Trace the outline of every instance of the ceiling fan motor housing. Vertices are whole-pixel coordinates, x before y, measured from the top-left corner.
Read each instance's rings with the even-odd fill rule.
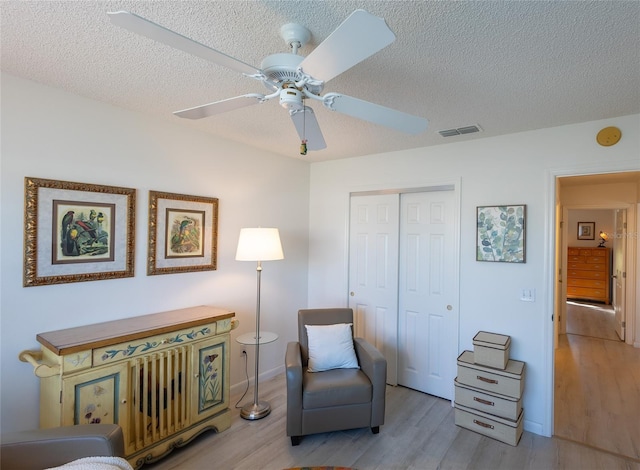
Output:
[[[277,53],[266,57],[261,64],[261,69],[267,78],[263,83],[268,89],[275,90],[282,84],[288,82],[296,82],[301,78],[297,71],[298,67],[305,57],[289,53]],[[323,87],[321,83],[315,84],[308,83],[304,86],[313,94],[318,94],[322,91]]]

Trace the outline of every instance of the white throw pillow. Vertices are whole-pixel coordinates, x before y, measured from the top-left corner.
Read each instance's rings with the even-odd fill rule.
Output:
[[[307,331],[309,355],[308,368],[308,372],[319,372],[332,369],[345,368],[359,368],[358,362],[354,349],[351,328],[352,324],[315,325],[305,325]]]

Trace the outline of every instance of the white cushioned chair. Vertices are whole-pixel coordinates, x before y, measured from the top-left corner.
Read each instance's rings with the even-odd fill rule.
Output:
[[[302,436],[317,433],[368,427],[376,434],[384,423],[385,408],[386,374],[387,363],[381,353],[363,338],[353,338],[353,311],[349,308],[332,308],[328,309],[307,309],[298,311],[298,326],[299,342],[288,342],[285,359],[287,390],[287,434],[294,446],[299,444]],[[346,349],[352,349],[357,359],[355,363]],[[332,330],[313,329],[318,326],[331,326]],[[326,338],[333,338],[337,343],[341,336],[343,341],[337,345]],[[334,357],[323,357],[325,352]],[[343,325],[349,325],[345,333]],[[332,367],[331,360],[337,363]],[[314,367],[321,371],[313,372]],[[342,335],[335,331],[344,331]]]

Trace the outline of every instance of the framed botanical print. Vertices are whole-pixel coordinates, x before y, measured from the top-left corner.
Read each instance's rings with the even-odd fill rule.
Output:
[[[155,191],[149,191],[149,236],[147,274],[152,275],[211,270],[217,270],[218,198],[193,196]]]
[[[525,237],[526,205],[503,206],[477,206],[476,261],[482,261],[508,262],[515,263],[525,263]]]
[[[43,285],[130,277],[134,276],[135,205],[136,189],[27,177],[25,181],[25,224],[23,285],[27,287]]]

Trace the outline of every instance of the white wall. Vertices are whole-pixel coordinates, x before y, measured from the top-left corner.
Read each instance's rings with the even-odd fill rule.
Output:
[[[156,121],[141,115],[3,74],[2,78],[1,217],[0,240],[1,310],[1,428],[3,432],[38,427],[39,384],[31,366],[17,360],[22,349],[39,349],[36,333],[203,304],[220,306],[235,310],[241,326],[232,332],[231,383],[241,385],[245,376],[235,336],[255,329],[256,264],[233,260],[240,227],[274,226],[280,229],[286,260],[264,263],[262,298],[262,328],[280,334],[280,340],[261,349],[261,371],[266,374],[282,371],[286,340],[296,336],[296,311],[307,302],[308,213],[309,163],[298,160],[267,154],[253,148],[214,138],[168,120]],[[23,188],[25,176],[137,188],[135,278],[23,288],[22,283],[24,217]],[[208,272],[147,276],[145,260],[147,246],[148,190],[155,190],[219,198],[218,270]],[[250,351],[248,376],[253,376],[253,355]]]
[[[452,138],[447,145],[313,164],[311,170],[310,217],[309,306],[347,305],[347,252],[349,191],[418,187],[460,181],[460,252],[459,351],[472,348],[472,338],[480,329],[512,335],[511,357],[526,362],[526,388],[524,397],[525,429],[548,436],[552,429],[552,389],[553,351],[551,315],[553,311],[552,278],[554,243],[554,175],[640,169],[640,115],[619,118],[457,143]],[[526,264],[475,262],[476,205],[527,204]],[[625,137],[614,147],[600,147],[594,138],[600,128],[617,125]],[[519,301],[520,288],[535,288],[537,301],[529,303]]]
[[[569,210],[568,229],[567,245],[574,247],[596,247],[600,244],[599,231],[606,231],[612,238],[614,231],[614,210],[596,209],[598,210],[578,209],[573,210]],[[577,227],[579,222],[594,222],[594,240],[578,240],[578,236]],[[611,248],[613,240],[609,240],[606,246]]]

